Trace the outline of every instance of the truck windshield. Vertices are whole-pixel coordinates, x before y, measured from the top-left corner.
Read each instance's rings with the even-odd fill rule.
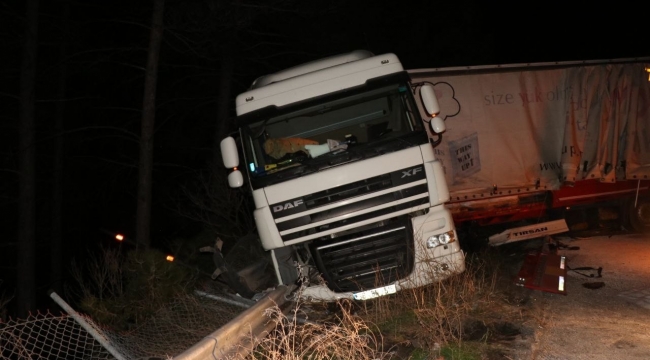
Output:
[[[302,108],[285,111],[242,128],[243,143],[248,169],[254,188],[265,186],[326,168],[339,165],[425,143],[427,138],[422,126],[422,122],[409,87],[404,83],[363,92],[329,101],[305,104]]]

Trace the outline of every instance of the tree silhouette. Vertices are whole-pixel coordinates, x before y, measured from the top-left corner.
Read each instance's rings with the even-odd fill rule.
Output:
[[[63,214],[65,210],[64,205],[64,139],[63,135],[66,103],[67,85],[67,66],[68,42],[70,23],[70,1],[64,0],[61,4],[61,21],[62,33],[60,37],[59,52],[58,77],[56,93],[57,101],[56,101],[54,117],[55,122],[54,126],[55,140],[54,138],[52,173],[53,178],[52,191],[52,207],[51,218],[52,224],[50,254],[50,270],[51,288],[61,294],[62,289],[63,269]]]
[[[151,243],[150,234],[151,221],[152,189],[153,148],[154,136],[154,123],[156,111],[156,87],[158,76],[158,68],[160,49],[163,33],[164,0],[154,0],[152,22],[145,78],[140,146],[136,226],[136,240],[148,247]]]
[[[19,207],[17,283],[21,285],[17,288],[17,315],[24,317],[35,307],[35,289],[36,283],[35,254],[36,232],[36,154],[35,131],[35,86],[37,51],[38,11],[38,0],[26,0],[26,9],[25,34],[20,80],[20,111],[19,134]]]

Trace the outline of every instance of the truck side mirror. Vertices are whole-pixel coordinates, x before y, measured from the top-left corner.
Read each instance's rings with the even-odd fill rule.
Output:
[[[233,170],[228,176],[229,187],[236,188],[243,186],[243,175],[238,169],[239,164],[239,160],[236,143],[233,137],[227,137],[221,141],[220,146],[221,151],[222,155],[222,159],[225,167]]]
[[[432,132],[436,134],[439,134],[445,131],[446,127],[443,119],[439,117],[435,117],[430,120],[429,124]]]
[[[421,99],[426,111],[429,116],[434,117],[439,114],[440,110],[439,103],[438,105],[438,100],[435,94],[434,88],[432,85],[426,84],[421,87],[420,93]]]
[[[432,133],[439,134],[445,131],[446,127],[443,119],[436,116],[440,113],[440,107],[434,90],[434,86],[428,84],[421,86],[420,92],[421,100],[426,112],[431,118],[429,123]]]

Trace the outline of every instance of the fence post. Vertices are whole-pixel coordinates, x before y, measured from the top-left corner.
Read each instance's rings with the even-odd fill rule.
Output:
[[[49,294],[52,299],[62,308],[81,326],[96,340],[112,355],[119,360],[127,360],[127,358],[120,353],[117,349],[108,342],[105,336],[98,331],[91,325],[71,307],[54,291],[50,291]]]

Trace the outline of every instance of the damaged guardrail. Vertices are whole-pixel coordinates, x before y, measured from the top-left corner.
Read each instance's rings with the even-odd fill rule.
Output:
[[[290,310],[288,296],[296,289],[296,285],[287,286],[281,285],[261,299],[247,310],[184,352],[173,358],[177,360],[227,359],[242,359],[253,350],[258,341],[264,338],[275,327],[276,322],[263,314],[268,309],[276,306],[285,314]]]

